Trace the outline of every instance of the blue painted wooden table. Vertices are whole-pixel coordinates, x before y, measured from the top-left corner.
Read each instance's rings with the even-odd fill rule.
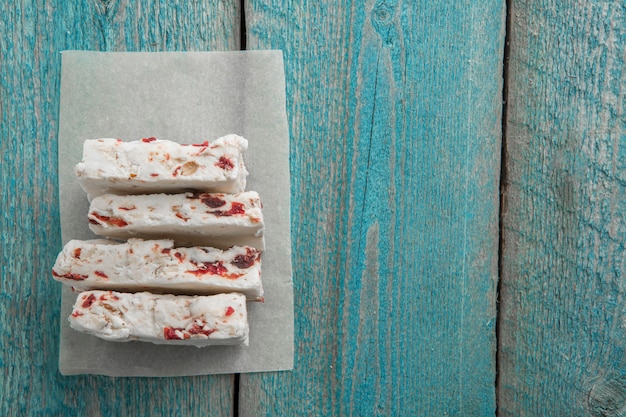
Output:
[[[353,416],[622,415],[626,408],[625,311],[626,157],[625,104],[626,10],[622,1],[564,1],[510,0],[508,14],[502,0],[322,2],[248,0],[238,3],[218,1],[22,0],[0,4],[1,221],[2,243],[0,302],[0,416],[74,415]],[[279,48],[284,51],[289,121],[295,314],[295,366],[293,371],[172,378],[63,377],[58,373],[60,286],[50,279],[50,268],[61,246],[58,200],[57,139],[61,51],[66,49],[112,51],[200,51]]]

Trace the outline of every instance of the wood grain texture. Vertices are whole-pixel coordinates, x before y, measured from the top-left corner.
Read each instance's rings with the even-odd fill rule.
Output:
[[[501,117],[501,70],[504,33],[504,5],[503,1],[413,2],[388,1],[308,2],[268,0],[251,0],[246,3],[247,45],[249,49],[275,48],[284,50],[291,135],[292,221],[296,327],[295,368],[293,372],[241,375],[239,412],[243,416],[493,415],[495,411],[495,288],[497,280],[498,202]]]
[[[50,268],[61,246],[58,205],[57,148],[58,107],[60,72],[60,51],[67,49],[142,51],[183,50],[216,50],[239,49],[239,10],[236,5],[219,1],[82,1],[74,2],[22,0],[0,3],[0,110],[2,117],[0,129],[1,169],[1,207],[2,253],[0,299],[0,332],[3,346],[0,355],[0,416],[65,415],[105,416],[180,415],[233,415],[233,376],[154,379],[150,378],[62,377],[58,372],[58,340],[59,318],[61,287],[50,278]]]
[[[508,96],[505,211],[501,305],[499,410],[502,416],[623,416],[626,411],[626,251],[626,130],[624,112],[626,101],[626,9],[623,1],[563,1],[513,0],[511,6],[509,87]]]

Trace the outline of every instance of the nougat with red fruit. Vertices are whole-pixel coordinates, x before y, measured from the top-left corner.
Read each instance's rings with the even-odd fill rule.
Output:
[[[98,289],[133,292],[148,291],[158,293],[169,293],[205,295],[232,292],[242,293],[250,300],[263,300],[263,288],[261,278],[261,253],[257,248],[236,246],[225,250],[208,247],[175,247],[173,240],[146,240],[134,238],[124,242],[101,239],[69,241],[58,256],[52,270],[53,278],[80,291]]]
[[[245,190],[248,172],[244,163],[243,152],[248,148],[248,142],[245,138],[233,134],[211,141],[192,144],[182,144],[172,141],[150,137],[135,141],[124,141],[112,138],[88,139],[83,143],[83,159],[75,166],[75,173],[82,188],[87,192],[89,200],[104,194],[143,194],[179,192],[183,190],[197,190],[206,192],[238,193]]]
[[[224,249],[234,246],[250,246],[264,251],[264,225],[261,200],[257,192],[248,191],[236,194],[208,193],[191,192],[176,194],[120,195],[108,194],[97,197],[91,201],[88,214],[89,226],[94,233],[100,236],[123,240],[135,237],[146,239],[172,239],[180,246],[208,246]]]
[[[206,296],[162,295],[145,292],[133,293],[95,290],[83,292],[78,295],[69,319],[70,325],[73,329],[95,336],[108,341],[119,342],[142,341],[156,344],[189,345],[200,347],[215,345],[248,345],[249,329],[247,318],[246,299],[244,295],[235,293]]]

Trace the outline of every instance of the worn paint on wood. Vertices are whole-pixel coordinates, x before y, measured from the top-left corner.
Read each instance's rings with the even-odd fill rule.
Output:
[[[61,246],[58,205],[57,158],[57,133],[60,71],[60,51],[67,49],[134,51],[239,49],[239,12],[237,5],[216,1],[80,1],[74,2],[21,0],[16,2],[0,2],[0,95],[1,205],[2,250],[0,300],[0,331],[2,343],[0,358],[0,416],[58,415],[112,416],[195,415],[229,416],[233,414],[233,376],[156,379],[150,378],[62,377],[58,372],[58,340],[59,318],[61,287],[50,278],[50,268]]]
[[[249,49],[284,49],[291,134],[292,220],[296,324],[296,354],[294,372],[241,375],[239,412],[242,416],[327,415],[493,415],[495,411],[495,289],[497,278],[498,207],[501,117],[501,76],[504,30],[504,1],[416,2],[383,1],[351,2],[314,2],[251,0],[246,3],[247,45]]]
[[[504,241],[501,305],[499,410],[502,416],[623,416],[626,409],[626,188],[626,119],[624,113],[626,101],[626,11],[623,1],[578,1],[574,2],[513,0],[511,5],[510,68],[508,99]]]

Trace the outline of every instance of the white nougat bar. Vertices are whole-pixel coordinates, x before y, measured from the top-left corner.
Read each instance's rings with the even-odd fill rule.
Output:
[[[136,292],[144,291],[168,293],[206,295],[228,292],[237,292],[246,295],[248,300],[263,300],[263,289],[261,279],[261,252],[255,248],[238,246],[225,250],[208,247],[181,247],[175,248],[173,240],[146,240],[134,238],[122,243],[102,239],[69,241],[58,256],[52,270],[52,274],[55,279],[80,291],[96,289]]]
[[[199,347],[214,345],[248,345],[248,327],[245,295],[235,293],[206,296],[157,295],[146,292],[138,293],[125,293],[110,291],[86,291],[78,295],[69,320],[72,329],[90,334],[109,341],[127,342],[132,341],[141,341],[159,344],[192,345]]]
[[[91,230],[98,235],[111,238],[124,239],[135,237],[147,239],[172,239],[180,246],[208,246],[226,249],[232,246],[251,246],[264,251],[263,229],[264,225],[260,199],[258,193],[251,191],[236,194],[199,193],[132,195],[123,196],[108,194],[97,197],[91,201],[88,217]]]
[[[240,136],[231,134],[209,142],[197,144],[182,144],[166,140],[159,140],[153,137],[130,142],[110,138],[85,140],[83,147],[83,160],[75,166],[75,172],[82,188],[87,192],[89,200],[99,195],[108,194],[143,194],[180,192],[186,190],[196,190],[207,192],[237,193],[245,190],[247,173],[242,153],[247,149],[248,141]]]

